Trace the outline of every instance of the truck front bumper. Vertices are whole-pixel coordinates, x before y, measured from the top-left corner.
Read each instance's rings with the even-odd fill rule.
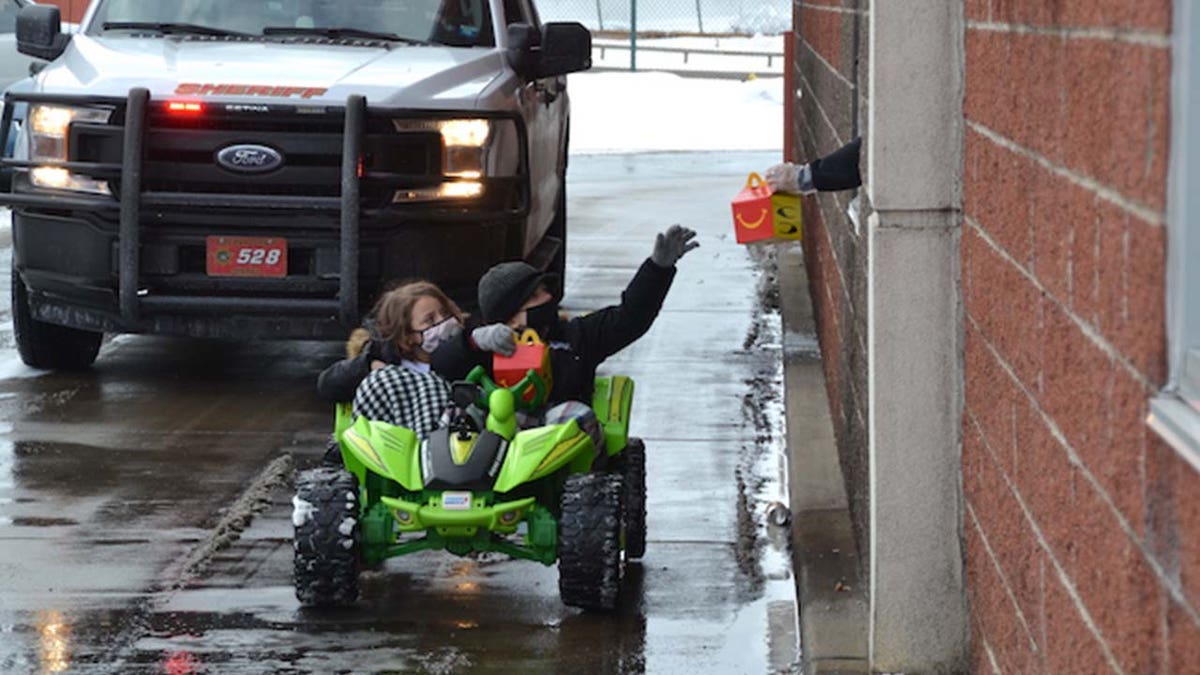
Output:
[[[116,197],[29,189],[27,175],[19,172],[13,194],[0,194],[0,202],[13,206],[14,266],[29,290],[31,313],[39,320],[88,330],[209,337],[333,339],[357,326],[370,301],[388,282],[405,278],[430,278],[459,300],[473,300],[475,282],[491,263],[523,256],[529,195],[526,131],[519,117],[493,114],[514,121],[522,152],[517,175],[500,180],[497,186],[512,195],[498,207],[479,208],[369,203],[360,197],[363,182],[389,185],[404,177],[363,171],[365,99],[351,95],[344,108],[339,195],[335,196],[274,195],[147,191],[143,187],[148,92],[135,88],[126,100],[103,100],[120,109],[123,150],[121,164],[66,162],[48,165],[110,182]],[[209,277],[204,269],[205,239],[212,234],[286,238],[288,253],[288,275],[278,278]],[[93,103],[97,101],[26,95],[21,102]],[[2,163],[24,172],[34,163],[8,160]],[[372,114],[395,116],[413,112],[371,109]],[[10,128],[11,96],[0,129]]]

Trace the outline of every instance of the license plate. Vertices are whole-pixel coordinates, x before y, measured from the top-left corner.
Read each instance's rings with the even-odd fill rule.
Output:
[[[284,277],[287,273],[287,250],[286,239],[280,238],[209,236],[206,240],[207,253],[206,258],[206,273],[211,276],[259,277]]]
[[[459,492],[451,491],[449,492],[444,492],[442,498],[442,507],[446,510],[469,510],[471,507],[471,492]]]

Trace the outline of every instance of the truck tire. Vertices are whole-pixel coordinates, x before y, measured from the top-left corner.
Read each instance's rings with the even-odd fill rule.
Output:
[[[646,544],[646,475],[644,442],[637,438],[630,438],[625,449],[621,452],[620,469],[623,480],[624,502],[623,508],[625,556],[625,560],[635,560],[644,557]]]
[[[559,528],[559,589],[563,604],[591,610],[613,610],[618,601],[622,571],[620,553],[622,479],[617,473],[599,472],[571,475],[565,482]]]
[[[95,361],[103,337],[102,333],[71,328],[40,321],[33,318],[29,305],[28,292],[15,267],[11,273],[11,299],[14,339],[23,362],[30,367],[49,370],[80,370],[91,366]]]
[[[354,476],[341,468],[320,467],[300,473],[297,478],[293,517],[294,531],[294,585],[297,598],[305,607],[329,607],[349,605],[355,602],[359,596],[358,580],[362,545],[359,521],[359,487]]]

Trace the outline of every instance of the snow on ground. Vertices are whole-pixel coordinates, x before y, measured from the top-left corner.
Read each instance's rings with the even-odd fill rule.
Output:
[[[782,76],[784,40],[783,35],[757,35],[750,37],[705,37],[701,36],[639,39],[637,57],[638,70],[729,72],[741,75],[753,74]],[[595,38],[593,42],[593,67],[608,69],[628,69],[630,61],[630,44],[628,39],[611,39]],[[736,52],[749,52],[778,55],[769,59],[765,56],[749,56],[687,52],[685,61],[685,50]],[[666,48],[680,51],[664,52],[644,50]]]
[[[665,151],[736,150],[779,150],[782,146],[783,120],[783,90],[781,78],[762,78],[746,81],[687,78],[672,74],[653,72],[594,72],[570,75],[568,84],[572,108],[571,153],[577,154]]]

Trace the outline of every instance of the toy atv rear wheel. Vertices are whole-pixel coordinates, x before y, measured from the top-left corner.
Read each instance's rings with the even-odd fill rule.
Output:
[[[321,467],[300,473],[297,478],[293,517],[294,528],[294,585],[297,598],[303,606],[326,607],[352,604],[359,597],[358,580],[362,546],[359,522],[359,488],[355,477],[341,468]]]
[[[625,558],[630,561],[644,557],[646,544],[646,483],[645,448],[642,439],[630,438],[626,448],[622,451],[618,466],[623,478],[624,501],[623,505]]]
[[[611,610],[617,605],[622,571],[620,555],[620,539],[622,515],[623,480],[619,474],[605,472],[573,475],[567,479],[564,488],[558,543],[560,597],[565,604],[586,609]]]

